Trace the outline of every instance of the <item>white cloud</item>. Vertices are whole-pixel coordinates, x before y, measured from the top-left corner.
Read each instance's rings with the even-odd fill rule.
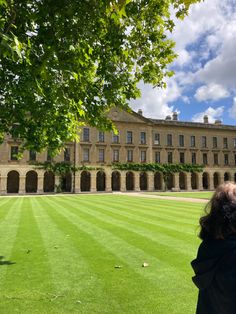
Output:
[[[168,103],[177,100],[181,95],[181,90],[176,81],[171,78],[168,80],[166,89],[160,89],[154,88],[149,84],[139,84],[142,91],[142,96],[141,98],[131,102],[131,107],[135,110],[142,109],[144,116],[148,117],[157,118],[161,119],[166,117],[167,115],[171,115],[173,111],[180,112],[172,106],[168,105]]]
[[[233,101],[233,105],[232,106],[229,110],[230,117],[234,119],[236,119],[236,97],[234,97]]]
[[[198,113],[196,114],[192,117],[192,121],[197,122],[203,122],[203,118],[205,114],[206,116],[207,114],[209,123],[214,123],[216,119],[220,119],[221,118],[224,111],[224,106],[222,106],[215,108],[209,107],[203,112]]]
[[[138,100],[132,102],[131,107],[135,109],[141,108],[146,116],[151,116],[159,118],[165,118],[165,116],[171,114],[171,111],[176,110],[173,103],[177,100],[183,100],[185,106],[189,105],[188,112],[196,112],[195,101],[191,101],[193,94],[198,101],[217,100],[236,95],[236,82],[235,78],[236,68],[236,42],[235,38],[236,30],[236,4],[232,5],[232,0],[206,0],[192,5],[189,14],[183,21],[175,19],[176,26],[172,34],[167,35],[176,42],[175,51],[180,55],[171,66],[175,71],[175,75],[167,82],[167,89],[160,90],[154,89],[149,85],[141,84],[142,97]],[[218,118],[223,115],[222,107],[214,108],[207,108],[203,113],[196,114],[194,118],[199,120],[199,115],[203,115],[209,111],[209,119],[213,119]],[[181,103],[177,109],[183,108]]]
[[[185,19],[181,21],[176,19],[174,19],[176,27],[170,37],[176,42],[176,46],[175,50],[180,57],[176,59],[175,64],[180,66],[189,64],[195,56],[189,52],[189,45],[196,43],[200,39],[208,39],[209,42],[202,53],[202,57],[208,57],[210,48],[216,48],[218,44],[220,39],[216,36],[214,38],[214,34],[220,29],[225,22],[225,17],[226,13],[224,8],[227,7],[227,3],[222,4],[222,0],[210,0],[198,3],[191,6],[189,14]]]
[[[198,101],[215,100],[217,100],[228,97],[229,95],[229,93],[225,88],[218,84],[210,83],[212,84],[202,86],[198,88],[194,96]]]

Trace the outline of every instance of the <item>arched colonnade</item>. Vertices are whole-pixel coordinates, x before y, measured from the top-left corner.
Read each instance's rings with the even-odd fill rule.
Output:
[[[109,170],[96,170],[76,172],[75,177],[69,173],[60,180],[60,179],[51,172],[39,170],[32,170],[18,171],[14,169],[9,171],[4,174],[0,173],[0,180],[1,194],[12,193],[17,193],[21,194],[30,193],[55,193],[60,182],[61,192],[104,192],[119,191],[123,192],[130,191],[134,191],[177,190],[213,190],[221,183],[225,181],[232,181],[236,182],[236,173],[228,171],[223,172],[217,171],[214,172],[206,171],[202,173],[186,173],[184,172],[168,174],[164,180],[163,174],[159,172],[144,172]]]

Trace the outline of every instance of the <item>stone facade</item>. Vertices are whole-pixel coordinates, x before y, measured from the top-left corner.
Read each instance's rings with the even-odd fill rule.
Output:
[[[172,190],[212,190],[219,184],[227,180],[236,181],[236,126],[222,125],[220,121],[210,124],[205,116],[203,123],[185,122],[179,121],[176,114],[163,120],[149,119],[143,117],[141,112],[126,112],[113,109],[109,114],[120,134],[114,134],[110,132],[102,132],[94,128],[88,127],[81,128],[80,143],[66,143],[66,150],[53,159],[57,161],[69,161],[78,166],[84,165],[95,168],[102,168],[99,170],[79,171],[74,174],[68,174],[62,181],[62,191],[78,193],[82,192],[113,191],[135,191],[146,190],[150,191],[167,189]],[[50,156],[45,152],[38,154],[31,152],[25,151],[21,160],[14,160],[19,144],[7,135],[4,142],[0,147],[0,194],[13,193],[47,193],[54,192],[59,183],[59,178],[43,170],[36,169],[31,163],[35,160],[41,162],[50,160]],[[175,163],[204,164],[204,173],[174,173],[169,176],[166,188],[161,173],[146,172],[142,173],[129,171],[116,171],[112,169],[112,164],[117,162],[124,163],[128,162],[141,163]]]

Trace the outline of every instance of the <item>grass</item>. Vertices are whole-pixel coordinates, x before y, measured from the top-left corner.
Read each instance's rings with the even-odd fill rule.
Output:
[[[210,199],[213,194],[213,192],[148,192],[145,194],[149,194],[161,196],[171,196],[176,197],[193,198],[206,199]]]
[[[198,219],[202,212],[202,204],[141,198],[119,195],[79,195],[81,196],[16,197],[0,199],[0,256],[0,313],[31,313],[87,313],[184,314],[195,313],[197,291],[191,281],[192,271],[189,263],[195,256],[199,242],[196,236]],[[144,262],[148,263],[150,267],[141,267]]]

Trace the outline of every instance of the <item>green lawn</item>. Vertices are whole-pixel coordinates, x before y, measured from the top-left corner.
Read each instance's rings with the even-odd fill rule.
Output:
[[[192,271],[189,263],[195,256],[199,241],[196,236],[198,220],[203,210],[202,204],[141,198],[119,195],[81,195],[77,196],[17,197],[0,197],[0,310],[0,314],[19,313],[29,314],[41,313],[87,313],[168,314],[188,314],[195,313],[197,291],[191,281]],[[143,262],[147,262],[150,267],[142,267]]]
[[[202,191],[204,192],[148,192],[145,194],[149,194],[161,196],[171,196],[178,197],[193,198],[206,199],[210,199],[213,194],[213,192],[206,192]]]

